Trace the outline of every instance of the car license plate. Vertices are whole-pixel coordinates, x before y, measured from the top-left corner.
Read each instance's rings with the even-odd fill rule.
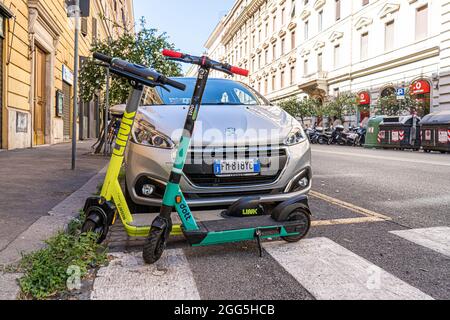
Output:
[[[241,160],[237,160],[216,160],[214,164],[214,173],[216,176],[233,175],[245,175],[254,174],[256,175],[261,173],[261,167],[259,159],[249,159]]]

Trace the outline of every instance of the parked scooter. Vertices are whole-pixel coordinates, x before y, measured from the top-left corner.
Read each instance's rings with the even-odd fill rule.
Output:
[[[328,142],[329,145],[337,144],[340,145],[352,145],[352,141],[351,143],[349,139],[349,133],[344,132],[344,126],[342,125],[337,125],[333,130],[331,134],[331,137],[329,137]]]

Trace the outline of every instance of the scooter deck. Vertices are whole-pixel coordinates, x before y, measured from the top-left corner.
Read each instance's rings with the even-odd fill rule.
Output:
[[[132,214],[133,222],[129,223],[130,226],[141,228],[142,227],[150,227],[155,218],[160,214],[158,213],[144,213],[142,214]],[[199,211],[193,212],[195,219],[199,221],[207,221],[221,219],[220,214],[222,210],[210,210],[208,211]],[[181,224],[181,220],[175,211],[171,216],[173,225]]]
[[[227,243],[252,240],[258,237],[261,239],[270,238],[286,237],[298,234],[304,226],[297,221],[289,221],[279,222],[274,220],[268,215],[249,217],[237,218],[228,218],[219,220],[205,221],[198,222],[199,230],[194,231],[182,230],[189,243],[193,246],[202,246]]]
[[[274,227],[283,226],[287,223],[278,222],[274,220],[268,215],[264,216],[247,217],[239,218],[227,218],[219,220],[207,221],[201,221],[201,226],[205,231],[210,232],[230,231],[233,230],[249,229],[257,227],[261,228],[268,227]]]

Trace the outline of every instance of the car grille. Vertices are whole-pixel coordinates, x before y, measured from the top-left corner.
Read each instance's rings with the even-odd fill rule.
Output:
[[[287,162],[287,153],[285,148],[279,146],[257,147],[245,146],[247,147],[240,147],[198,148],[190,150],[184,170],[184,174],[189,181],[196,186],[201,187],[234,187],[254,185],[262,185],[271,184],[277,181]],[[216,159],[253,159],[257,158],[261,161],[262,175],[246,175],[219,177],[214,175],[213,164]]]

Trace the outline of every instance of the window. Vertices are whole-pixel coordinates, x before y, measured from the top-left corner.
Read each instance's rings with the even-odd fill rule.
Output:
[[[368,4],[369,4],[369,0],[362,0],[362,6],[364,6]]]
[[[296,69],[294,64],[292,67],[291,65],[290,72],[290,84],[293,85],[295,83],[296,79]]]
[[[416,10],[416,27],[415,25],[416,31],[416,40],[421,40],[427,37],[428,33],[428,6],[426,5],[422,7],[421,7]]]
[[[282,27],[285,23],[285,8],[282,8],[281,13],[281,21]]]
[[[276,52],[276,43],[274,43],[272,49],[272,55],[274,61],[277,57]]]
[[[265,51],[265,55],[264,53],[265,57],[265,64],[268,64],[269,62],[269,53],[268,55],[269,51],[267,48]]]
[[[318,72],[321,72],[322,70],[323,61],[322,60],[322,53],[318,53],[317,58],[317,68]]]
[[[285,71],[283,70],[281,71],[280,80],[280,87],[282,90],[285,86]]]
[[[265,37],[267,38],[268,37],[269,29],[269,25],[270,24],[266,23],[265,28]]]
[[[276,75],[272,75],[272,91],[275,91],[276,83]]]
[[[268,92],[268,80],[266,76],[264,83],[264,93],[267,94]]]
[[[334,48],[334,66],[335,68],[339,66],[340,62],[340,45],[336,45]]]
[[[368,33],[364,33],[361,35],[360,52],[360,59],[362,60],[366,60],[368,57],[368,41],[369,35]]]
[[[285,53],[285,39],[284,37],[281,41],[281,55],[284,55]]]
[[[336,21],[340,20],[341,18],[341,1],[339,0],[335,0],[335,17]]]
[[[295,31],[292,31],[291,34],[291,48],[292,50],[295,49],[296,45],[296,35]]]
[[[258,33],[258,43],[261,43],[262,39],[262,30],[259,30]]]
[[[261,68],[262,58],[261,54],[259,54],[258,57],[258,69],[260,69]]]
[[[304,24],[304,39],[307,40],[308,40],[309,36],[309,23],[307,20]]]
[[[389,21],[391,22],[386,23],[385,28],[385,51],[390,51],[394,49],[395,42],[394,33],[394,21]]]
[[[274,15],[273,18],[273,22],[272,27],[273,27],[272,31],[275,32],[276,30],[276,15]]]
[[[305,77],[308,73],[308,60],[304,60],[303,66],[304,65],[303,69]]]
[[[323,11],[320,11],[318,14],[318,31],[321,32],[323,28]]]

